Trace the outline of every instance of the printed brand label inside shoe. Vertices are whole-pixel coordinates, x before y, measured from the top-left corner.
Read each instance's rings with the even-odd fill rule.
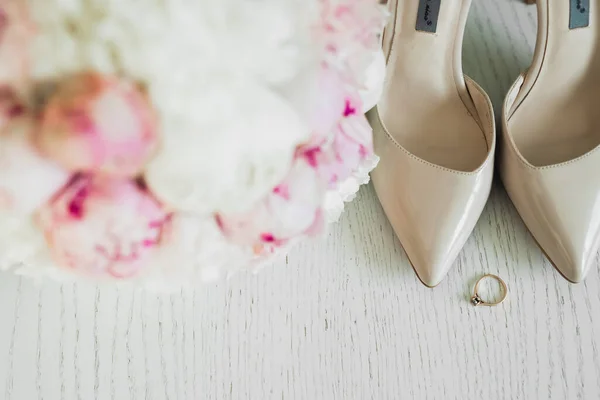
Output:
[[[572,29],[585,27],[589,26],[590,6],[590,0],[570,0],[570,13],[569,28]]]
[[[420,0],[417,18],[416,27],[416,31],[430,32],[435,33],[437,28],[437,23],[439,14],[440,6],[442,0]]]

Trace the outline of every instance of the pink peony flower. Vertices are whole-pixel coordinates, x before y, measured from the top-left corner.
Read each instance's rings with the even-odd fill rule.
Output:
[[[32,118],[16,100],[0,90],[0,211],[10,211],[25,215],[33,213],[36,209],[46,202],[66,184],[71,175],[52,161],[43,157],[32,144],[34,122]]]
[[[33,25],[28,14],[26,2],[20,1],[2,1],[0,4],[0,87],[7,85],[13,85],[21,89],[28,75],[29,69],[28,46],[34,32]]]
[[[362,162],[373,155],[372,130],[365,117],[360,111],[361,105],[357,97],[346,96],[344,108],[330,138],[320,139],[298,149],[297,156],[305,159],[310,166],[316,170],[323,181],[327,184],[330,189],[334,189],[342,182],[354,173]]]
[[[256,246],[266,245],[279,247],[285,245],[292,239],[301,235],[314,235],[320,232],[324,224],[322,205],[326,188],[319,176],[317,170],[310,165],[306,158],[297,158],[292,168],[286,179],[274,189],[271,193],[249,212],[232,215],[218,215],[217,220],[224,234],[235,243]]]
[[[38,139],[39,146],[48,154],[62,165],[71,170],[115,175],[129,178],[138,174],[155,151],[158,141],[156,120],[150,105],[143,94],[133,86],[117,79],[94,73],[83,73],[70,78],[59,86],[43,111],[41,128]]]
[[[139,274],[161,243],[161,233],[169,218],[159,204],[145,191],[129,180],[94,176],[81,176],[74,179],[62,193],[44,207],[39,214],[39,223],[43,229],[52,254],[59,265],[94,276],[108,276],[119,279],[132,277]]]

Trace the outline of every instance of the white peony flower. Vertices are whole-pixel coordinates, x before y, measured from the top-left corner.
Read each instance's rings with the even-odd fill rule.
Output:
[[[169,205],[188,212],[205,213],[216,211],[230,212],[246,210],[267,193],[283,179],[290,168],[296,146],[308,137],[310,132],[293,109],[277,94],[251,82],[236,84],[221,82],[213,87],[214,95],[209,96],[213,101],[205,105],[196,115],[204,120],[202,124],[205,130],[192,132],[187,130],[165,136],[159,153],[148,166],[146,173],[146,181],[154,194]]]

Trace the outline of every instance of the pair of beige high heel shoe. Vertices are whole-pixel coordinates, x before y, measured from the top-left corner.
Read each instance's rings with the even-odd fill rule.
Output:
[[[382,160],[371,176],[384,210],[421,281],[432,288],[440,283],[455,260],[473,229],[487,201],[493,177],[496,142],[494,115],[491,102],[481,87],[463,74],[461,58],[463,36],[471,0],[388,0],[392,17],[383,35],[383,48],[388,62],[383,95],[378,105],[367,114],[374,129],[376,151]],[[532,65],[515,83],[509,91],[504,104],[498,164],[502,180],[511,199],[536,241],[563,276],[571,282],[581,282],[595,260],[600,241],[600,106],[596,101],[600,96],[600,0],[538,0],[538,37]]]

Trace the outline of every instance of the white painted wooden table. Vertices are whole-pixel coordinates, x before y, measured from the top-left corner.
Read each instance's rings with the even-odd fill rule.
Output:
[[[240,275],[229,282],[169,296],[81,285],[34,284],[7,274],[0,275],[0,399],[260,399],[600,399],[600,276],[596,267],[582,285],[569,285],[547,262],[526,231],[500,184],[496,184],[488,205],[476,229],[446,280],[435,290],[425,288],[417,280],[370,187],[364,189],[326,241],[297,248],[288,258],[288,262],[268,269],[258,276]],[[527,66],[534,42],[535,25],[534,10],[514,0],[475,0],[464,47],[466,70],[487,89],[497,105],[520,70]],[[489,271],[504,277],[511,288],[507,304],[493,309],[471,307],[468,299],[475,278]]]

